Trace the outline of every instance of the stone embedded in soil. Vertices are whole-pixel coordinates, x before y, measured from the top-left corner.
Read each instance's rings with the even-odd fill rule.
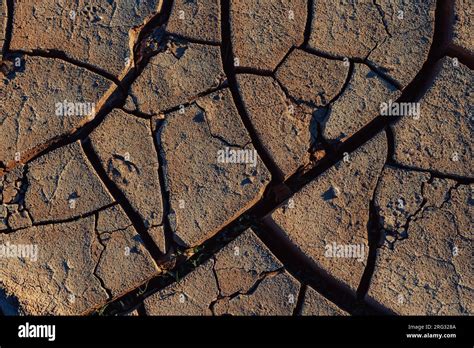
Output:
[[[367,58],[369,62],[377,66],[393,78],[403,87],[407,86],[414,78],[426,60],[431,46],[434,29],[434,13],[436,5],[436,0],[406,2],[401,5],[396,0],[380,0],[376,2],[365,1],[355,2],[336,2],[327,0],[313,2],[313,19],[309,43],[311,48],[339,57],[363,59]]]
[[[325,298],[312,288],[308,287],[306,290],[301,310],[301,316],[345,316],[349,314],[338,307],[336,305]]]
[[[348,155],[347,161],[341,161],[304,187],[291,198],[291,203],[278,209],[272,214],[272,218],[287,235],[291,242],[303,253],[309,257],[320,268],[355,292],[358,286],[365,268],[368,253],[367,226],[369,219],[369,208],[378,179],[386,159],[386,138],[384,133],[378,135],[353,153]],[[334,197],[330,192],[333,186],[339,187],[340,191],[339,197]]]
[[[275,80],[271,77],[246,74],[238,74],[237,79],[238,87],[247,113],[261,143],[282,173],[284,177],[288,177],[309,161],[309,150],[311,146],[312,135],[310,129],[313,117],[311,113],[294,106],[286,97],[284,92]]]
[[[351,136],[375,118],[380,115],[381,105],[383,103],[395,102],[401,93],[394,86],[369,69],[366,65],[360,64],[355,64],[353,74],[348,84],[340,96],[331,106],[328,112],[326,121],[323,131],[323,138],[330,140],[343,140]]]
[[[25,158],[25,153],[38,148],[52,140],[68,134],[78,128],[91,119],[102,105],[101,98],[105,97],[109,89],[115,85],[101,76],[84,69],[57,59],[24,56],[13,62],[20,62],[20,67],[12,66],[14,70],[0,80],[0,132],[2,136],[0,143],[0,161],[5,163]]]
[[[204,2],[200,1],[175,0],[173,6],[171,14],[166,27],[167,32],[195,40],[202,40],[215,43],[221,42],[221,15],[220,2],[217,0],[208,0]]]
[[[184,109],[184,113],[177,111],[167,114],[161,127],[157,132],[158,141],[164,161],[165,182],[170,195],[170,220],[178,243],[193,246],[202,243],[254,204],[261,197],[266,186],[270,180],[270,174],[254,149],[236,110],[230,91],[225,89],[203,97]],[[240,150],[239,157],[235,162],[231,155]]]
[[[275,75],[277,79],[284,87],[292,98],[298,102],[305,102],[315,106],[324,106],[335,97],[341,90],[346,80],[349,69],[342,61],[323,58],[296,48],[284,61],[277,71]]]
[[[378,249],[378,256],[370,288],[368,293],[369,301],[374,301],[401,315],[472,315],[474,311],[472,300],[474,293],[474,274],[472,249],[473,237],[470,230],[474,222],[473,195],[474,185],[462,185],[450,190],[446,201],[440,205],[429,205],[410,224],[408,230],[408,238],[396,242],[394,250],[384,248]],[[411,187],[411,183],[406,184]]]
[[[75,2],[71,1],[53,0],[39,3],[32,0],[26,0],[15,3],[11,49],[29,51],[37,50],[48,51],[61,51],[71,58],[107,71],[117,77],[121,76],[123,71],[133,60],[131,46],[136,35],[132,29],[141,25],[157,13],[161,6],[161,1],[157,0],[135,2],[126,0],[108,1],[88,1],[82,0]]]
[[[98,230],[100,241],[102,248],[97,265],[96,274],[103,282],[105,288],[109,289],[111,293],[114,297],[132,290],[157,274],[159,270],[153,259],[144,246],[140,237],[132,226],[125,213],[119,206],[114,206],[98,213],[99,221],[107,223],[106,232],[101,232]],[[112,225],[115,230],[111,230],[109,221],[116,222]]]
[[[153,115],[190,102],[201,94],[219,86],[224,76],[220,51],[220,47],[190,43],[169,41],[167,50],[154,56],[144,70],[130,88],[130,95],[127,105],[133,105],[141,112]]]
[[[250,229],[224,247],[210,259],[180,280],[146,299],[144,303],[147,314],[152,315],[253,315],[291,315],[296,305],[300,285],[292,276],[282,270],[282,265]]]
[[[159,179],[159,167],[157,151],[154,145],[150,121],[128,114],[121,110],[115,108],[96,129],[90,134],[91,144],[108,176],[124,194],[134,210],[139,214],[147,227],[156,226],[162,223],[163,212],[161,190]]]
[[[253,0],[249,1],[230,1],[230,15],[231,37],[235,65],[262,70],[274,70],[283,59],[292,46],[300,46],[304,40],[304,32],[306,24],[307,8],[306,2],[302,0]]]
[[[455,16],[454,28],[453,43],[459,46],[468,50],[472,53],[474,52],[474,37],[473,39],[474,25],[473,17],[474,11],[474,3],[470,0],[458,0],[454,2]]]
[[[81,216],[97,210],[113,203],[113,199],[95,172],[84,153],[79,142],[75,142],[52,151],[36,159],[28,164],[27,177],[28,186],[25,195],[25,206],[34,222],[56,221],[69,219]]]
[[[394,161],[404,165],[453,175],[466,176],[471,176],[474,170],[472,133],[473,129],[473,122],[470,108],[474,103],[472,88],[473,73],[470,69],[460,63],[456,64],[451,58],[444,58],[441,72],[436,78],[433,85],[420,101],[420,118],[405,117],[393,126],[395,147],[394,152]]]

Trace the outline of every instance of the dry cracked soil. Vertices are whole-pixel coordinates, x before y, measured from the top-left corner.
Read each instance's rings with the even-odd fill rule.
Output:
[[[470,0],[247,0],[166,0],[144,1],[0,0],[0,309],[2,315],[229,315],[336,316],[378,314],[401,315],[474,315],[473,223],[474,219],[473,133],[474,3]]]

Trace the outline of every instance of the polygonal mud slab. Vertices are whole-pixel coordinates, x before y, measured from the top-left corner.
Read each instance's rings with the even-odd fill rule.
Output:
[[[342,310],[333,303],[329,301],[312,288],[308,287],[306,290],[302,306],[301,313],[302,316],[345,316],[350,314]]]
[[[144,70],[130,88],[130,96],[127,104],[127,108],[135,108],[146,114],[155,115],[191,101],[199,95],[220,85],[224,75],[219,47],[190,43],[169,41],[167,50],[154,56]]]
[[[369,219],[369,208],[377,182],[386,158],[386,136],[382,133],[345,158],[302,189],[293,196],[286,206],[279,208],[272,214],[272,218],[287,235],[290,241],[303,253],[309,257],[319,268],[347,286],[351,291],[355,292],[358,286],[365,268],[368,251],[368,235],[367,226]]]
[[[100,160],[102,166],[109,177],[123,193],[133,208],[142,218],[146,227],[161,225],[163,216],[163,206],[159,179],[157,150],[154,145],[150,121],[128,114],[118,109],[114,109],[105,119],[90,135],[91,143]]]
[[[108,231],[118,227],[122,229],[99,233],[95,228],[96,223],[93,215],[71,222],[36,226],[8,234],[0,234],[0,288],[17,302],[19,313],[30,315],[76,315],[91,311],[102,305],[108,300],[140,285],[150,277],[157,274],[157,268],[147,251],[143,247],[129,223],[106,227]],[[125,214],[117,206],[98,212],[99,216],[103,214],[102,223],[113,213]],[[120,219],[125,222],[126,217]]]
[[[221,43],[221,15],[220,2],[217,0],[198,1],[180,0],[174,0],[171,14],[166,27],[167,32],[179,35],[185,38],[216,43]]]
[[[403,238],[406,232],[406,225],[419,211],[422,207],[424,200],[424,194],[427,188],[430,175],[426,173],[402,170],[388,166],[386,166],[379,181],[375,196],[374,202],[379,218],[379,222],[386,233],[390,233]]]
[[[401,3],[397,0],[359,1],[339,1],[323,0],[313,2],[313,20],[309,43],[310,47],[338,57],[343,57],[367,60],[378,67],[392,77],[403,87],[413,80],[426,60],[431,46],[434,29],[434,22],[435,0],[419,0]]]
[[[248,1],[230,1],[230,10],[231,39],[233,51],[234,61],[235,66],[248,67],[261,70],[274,70],[283,59],[291,47],[302,45],[304,38],[304,32],[306,24],[307,8],[306,2],[302,0],[250,0]]]
[[[294,100],[299,103],[304,102],[314,106],[325,106],[340,92],[346,80],[349,69],[349,65],[342,62],[342,61],[323,58],[299,49],[294,49],[283,62],[276,72],[275,76],[289,95]]]
[[[25,194],[25,206],[34,222],[39,222],[63,220],[79,217],[104,207],[113,203],[113,198],[99,178],[85,155],[79,142],[76,142],[57,149],[29,163],[26,176],[28,185]]]
[[[189,107],[166,115],[164,122],[157,134],[158,143],[163,157],[166,187],[170,194],[170,220],[178,242],[185,245],[194,246],[203,242],[250,207],[261,197],[266,186],[270,179],[270,175],[253,147],[241,121],[229,90],[225,89],[199,99]]]
[[[17,300],[20,314],[41,315],[51,314],[66,315],[79,314],[102,304],[108,300],[108,296],[100,281],[95,275],[96,260],[94,254],[96,247],[96,237],[94,231],[94,217],[88,217],[73,222],[53,225],[46,225],[28,228],[11,234],[0,234],[0,245],[2,249],[21,248],[25,251],[24,258],[20,258],[15,255],[11,257],[0,257],[0,288]]]
[[[472,53],[474,52],[474,40],[473,36],[474,28],[474,22],[473,18],[474,12],[474,3],[470,0],[458,0],[454,1],[455,17],[453,43],[468,50]]]
[[[251,231],[247,230],[240,236],[223,248],[212,258],[177,282],[144,300],[145,308],[149,315],[209,315],[213,314],[222,315],[291,315],[295,307],[299,289],[299,285],[295,279],[282,270],[281,264]]]
[[[102,281],[105,288],[109,290],[110,294],[115,297],[132,290],[154,276],[158,275],[159,269],[149,253],[145,248],[140,237],[136,232],[125,213],[120,206],[117,205],[102,211],[98,212],[96,229],[102,249],[100,256],[97,262],[96,274]]]
[[[68,134],[92,119],[100,108],[108,93],[109,88],[115,88],[114,84],[101,76],[94,74],[87,70],[56,59],[23,56],[15,58],[12,66],[16,69],[0,80],[0,132],[2,136],[0,143],[0,162],[18,161],[32,151],[41,147],[52,140]]]
[[[296,306],[296,302],[300,287],[300,285],[292,276],[285,272],[265,276],[254,289],[249,289],[248,293],[238,293],[235,297],[227,298],[217,301],[214,308],[216,315],[236,315],[253,316],[257,315],[262,316],[289,316],[293,314]]]
[[[430,89],[420,101],[420,118],[403,117],[401,121],[393,126],[395,147],[394,160],[400,164],[460,176],[471,176],[474,171],[472,134],[473,130],[472,107],[474,103],[474,97],[472,90],[473,73],[469,68],[450,58],[444,58],[442,69]]]
[[[327,114],[325,124],[323,130],[323,138],[330,140],[343,140],[351,136],[376,117],[380,115],[381,105],[383,103],[395,102],[401,93],[395,87],[372,71],[365,64],[355,64],[353,74],[348,84],[340,96],[331,106]]]
[[[309,161],[309,150],[311,146],[312,134],[311,130],[313,118],[311,111],[306,108],[295,107],[287,98],[283,90],[272,77],[247,74],[238,74],[237,78],[238,86],[246,111],[260,141],[286,179],[298,169]]]
[[[40,3],[31,0],[15,1],[15,6],[11,49],[29,51],[39,50],[46,51],[62,51],[69,57],[102,69],[118,77],[133,60],[131,46],[136,38],[136,33],[133,29],[142,25],[161,9],[162,1],[155,0],[135,2],[126,0],[108,1],[93,0],[89,1],[54,0]]]
[[[446,185],[438,182],[438,193],[434,190],[428,190],[424,197],[427,201],[423,209],[415,214],[408,225],[405,237],[395,242],[393,250],[383,247],[379,249],[374,273],[368,295],[370,301],[374,301],[401,315],[448,315],[473,314],[472,299],[474,295],[474,275],[472,248],[473,238],[470,230],[474,222],[473,196],[473,185],[460,185],[452,183]],[[411,188],[416,188],[420,183],[416,177],[405,176],[404,184]],[[386,190],[379,193],[384,194]]]

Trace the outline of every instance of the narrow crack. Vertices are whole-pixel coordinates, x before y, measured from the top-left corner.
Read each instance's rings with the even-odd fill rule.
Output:
[[[166,32],[167,36],[171,38],[172,39],[182,40],[195,44],[205,45],[212,46],[221,46],[221,43],[213,41],[211,41],[200,39],[193,38],[180,34]]]
[[[462,64],[466,65],[469,69],[474,70],[474,56],[471,51],[465,48],[453,44],[452,43],[447,50],[446,55],[452,58],[457,58]]]
[[[98,232],[98,228],[97,227],[99,215],[97,212],[94,216],[95,216],[94,223],[94,231],[97,241],[102,247],[102,249],[97,260],[97,262],[93,272],[94,276],[97,278],[101,285],[101,286],[107,294],[109,299],[110,301],[113,297],[112,291],[108,288],[107,288],[103,279],[99,276],[97,272],[102,256],[105,251],[107,247],[103,242],[101,238],[101,236]]]
[[[162,222],[164,231],[165,245],[166,249],[165,251],[167,255],[174,252],[176,248],[174,240],[174,235],[169,217],[171,211],[170,196],[169,189],[166,184],[166,160],[162,149],[159,142],[160,135],[165,121],[163,120],[157,120],[155,125],[153,119],[151,119],[150,122],[154,146],[159,165],[158,168],[158,174],[161,191],[163,212]]]
[[[314,15],[313,11],[314,5],[314,0],[307,0],[307,15],[305,28],[304,33],[304,38],[303,43],[300,48],[306,47],[309,45],[309,41],[310,39],[313,21]]]
[[[178,253],[175,260],[165,265],[160,266],[165,269],[166,273],[155,277],[149,280],[146,291],[140,291],[139,287],[123,295],[108,303],[104,311],[105,315],[113,315],[126,312],[142,303],[144,299],[178,281],[198,267],[210,259],[214,257],[217,252],[226,245],[239,236],[250,227],[250,218],[244,214],[244,215],[234,221],[205,242],[200,246],[192,249],[191,256],[187,256],[186,251]]]
[[[21,161],[12,161],[4,165],[4,169],[0,169],[0,175],[3,175],[14,168],[19,164],[25,164],[45,155],[50,152],[79,140],[85,140],[88,136],[104,119],[114,108],[123,108],[126,102],[129,88],[142,72],[145,67],[148,63],[151,56],[160,53],[160,51],[151,53],[147,52],[144,46],[148,37],[156,27],[161,27],[166,21],[169,16],[172,1],[167,1],[151,19],[136,30],[139,30],[138,35],[131,29],[131,41],[136,40],[133,44],[131,42],[134,63],[135,62],[134,66],[130,66],[126,67],[121,75],[123,78],[119,80],[115,87],[108,91],[100,100],[98,110],[93,120],[88,120],[74,129],[65,134],[57,136],[32,149],[25,151],[22,155]],[[85,63],[77,62],[80,65]]]
[[[371,199],[369,203],[369,218],[367,224],[367,236],[369,252],[368,253],[367,262],[356,292],[358,301],[363,301],[367,295],[376,266],[377,256],[377,251],[379,247],[382,236],[382,232],[383,228],[377,207],[375,203],[378,190],[384,171],[386,163],[382,167],[378,176],[376,184],[372,193]],[[390,141],[387,135],[387,144]],[[386,162],[387,162],[389,156],[388,152]]]
[[[14,8],[14,0],[6,0],[7,10],[7,19],[5,31],[5,38],[2,50],[4,58],[9,52],[13,31]]]
[[[228,84],[232,94],[234,102],[244,125],[252,140],[252,142],[260,157],[272,175],[272,181],[281,182],[284,180],[284,175],[266,149],[259,140],[257,133],[253,126],[245,107],[238,88],[236,77],[236,71],[233,60],[231,36],[230,17],[230,5],[229,1],[221,0],[221,29],[222,35],[221,56],[225,74],[226,74],[228,80]]]
[[[301,284],[301,285],[297,300],[296,305],[295,307],[292,315],[295,316],[301,316],[304,304],[306,294],[308,286],[304,284]]]
[[[93,65],[73,58],[68,56],[65,52],[59,50],[51,49],[46,50],[40,49],[33,49],[28,51],[24,50],[15,50],[9,51],[9,57],[17,55],[24,55],[32,57],[40,57],[60,60],[67,63],[87,70],[94,74],[104,77],[104,78],[113,82],[118,86],[121,87],[121,81],[116,77],[112,74],[98,67]]]
[[[377,9],[381,18],[387,37],[391,38],[392,36],[392,35],[389,30],[389,28],[387,22],[385,18],[385,13],[382,8],[377,2],[377,0],[373,0],[373,3],[374,5]]]
[[[325,158],[315,167],[303,174],[297,173],[291,177],[283,184],[270,184],[262,199],[238,218],[224,228],[202,245],[198,253],[189,259],[175,260],[168,276],[156,277],[149,281],[150,290],[143,294],[136,289],[110,303],[107,309],[107,313],[116,313],[135,306],[148,296],[171,284],[176,280],[171,274],[185,275],[209,258],[229,242],[237,237],[251,226],[251,221],[258,221],[282,204],[292,193],[297,191],[332,166],[341,160],[345,152],[352,152],[397,120],[393,118],[388,119],[379,116],[337,148],[334,154]],[[303,280],[304,284],[309,284],[329,300],[350,313],[367,312],[384,314],[392,312],[385,308],[358,302],[355,296],[348,291],[345,284],[339,284],[318,269],[313,269],[314,265],[305,260],[305,256],[291,250],[285,250],[285,235],[280,233],[275,239],[275,231],[261,234],[261,238],[275,254],[279,253],[285,265],[293,265],[293,275],[303,271],[310,282]],[[433,47],[427,61],[412,83],[403,92],[398,101],[419,100],[431,85],[440,67],[438,54]],[[246,117],[242,117],[242,102],[236,87],[235,72],[232,62],[230,42],[222,45],[221,50],[223,62],[236,105],[241,107],[239,113],[244,121]],[[437,11],[437,22],[432,46],[442,46],[446,38],[444,34],[445,30],[439,23],[447,20],[443,17],[442,1],[438,0]],[[222,0],[221,5],[223,14],[222,29],[224,43],[230,37],[229,16],[229,4]],[[321,277],[327,281],[321,283]],[[252,140],[256,139],[253,132]],[[254,141],[254,146],[259,143]],[[289,255],[294,257],[284,257]]]
[[[146,248],[150,253],[157,264],[159,264],[164,254],[159,249],[147,231],[147,227],[139,214],[135,210],[127,199],[125,195],[108,176],[104,168],[102,167],[100,159],[93,149],[89,139],[84,140],[86,141],[81,141],[82,148],[86,156],[93,167],[97,174],[104,184],[113,198],[123,209],[132,223],[136,231],[140,236],[143,243]]]
[[[0,232],[0,234],[9,234],[18,232],[33,227],[45,226],[50,225],[69,223],[73,222],[77,222],[85,218],[87,218],[118,204],[114,202],[104,206],[96,210],[89,212],[70,218],[64,219],[48,220],[37,222],[33,222],[31,226],[24,227],[20,228],[7,230]]]
[[[447,179],[452,180],[465,185],[474,184],[474,177],[467,177],[461,176],[454,174],[443,173],[432,169],[427,169],[409,166],[398,163],[393,161],[389,161],[388,164],[393,167],[403,170],[423,173],[427,173],[435,178],[442,179]]]
[[[283,58],[277,65],[273,70],[272,73],[272,75],[276,80],[275,75],[280,68],[288,58],[294,51],[298,47],[292,46],[288,51]]]

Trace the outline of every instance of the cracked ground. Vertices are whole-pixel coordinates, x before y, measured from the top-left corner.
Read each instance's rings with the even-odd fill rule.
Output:
[[[338,315],[474,315],[473,229],[474,213],[473,141],[473,83],[474,53],[472,0],[311,0],[212,0],[138,1],[0,0],[0,310],[2,315]]]

